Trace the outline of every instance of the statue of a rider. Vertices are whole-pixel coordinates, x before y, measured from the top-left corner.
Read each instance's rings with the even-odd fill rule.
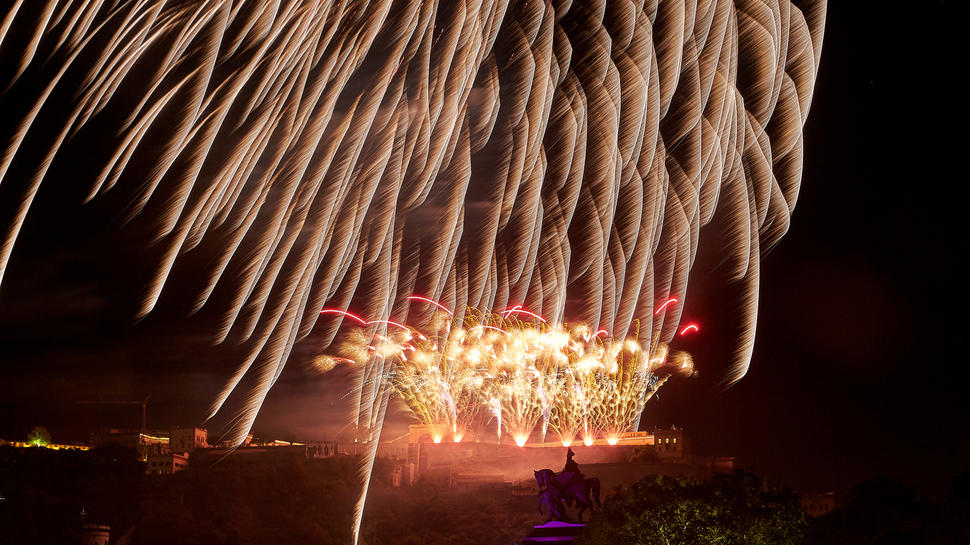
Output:
[[[584,477],[577,462],[573,459],[575,455],[571,448],[567,448],[566,461],[563,469],[556,478],[556,483],[563,489],[567,488],[574,480],[581,479]]]
[[[576,474],[582,476],[581,472],[578,465],[573,458],[574,458],[575,454],[570,448],[567,448],[566,461],[563,472],[571,472]]]
[[[575,453],[569,448],[566,455],[566,462],[561,472],[557,474],[552,469],[543,469],[534,471],[534,475],[539,488],[540,514],[543,505],[548,509],[550,519],[561,520],[569,520],[565,509],[576,503],[580,509],[577,517],[582,520],[583,513],[600,504],[599,498],[600,482],[598,478],[585,478],[574,458]]]

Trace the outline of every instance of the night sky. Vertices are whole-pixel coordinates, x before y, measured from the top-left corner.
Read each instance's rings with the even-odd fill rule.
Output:
[[[829,7],[820,71],[806,132],[804,180],[789,232],[763,262],[759,330],[751,370],[741,382],[725,391],[720,385],[729,355],[734,300],[731,287],[719,281],[713,249],[702,246],[691,279],[684,319],[701,323],[701,333],[677,346],[692,352],[701,374],[694,379],[673,378],[649,404],[641,427],[680,425],[688,428],[698,455],[735,455],[739,466],[755,466],[774,484],[788,484],[802,491],[848,491],[853,484],[881,473],[917,485],[930,496],[943,495],[953,475],[970,470],[970,439],[966,434],[965,357],[956,347],[964,334],[964,278],[953,263],[965,249],[961,187],[963,101],[956,100],[967,59],[957,59],[957,18],[945,1],[893,5],[883,2],[832,2]],[[194,425],[231,368],[225,352],[210,348],[206,314],[185,318],[185,308],[163,304],[146,319],[133,323],[133,301],[146,273],[139,269],[139,255],[152,249],[127,247],[110,198],[79,208],[77,194],[41,195],[24,229],[0,291],[0,438],[21,439],[33,425],[47,425],[55,440],[84,440],[92,425],[137,426],[138,408],[81,406],[80,401],[150,398],[149,426]],[[315,351],[312,337],[298,345],[284,374],[265,403],[255,429],[297,439],[333,438],[346,431],[346,376],[313,374],[309,364]],[[388,434],[396,433],[407,419],[396,413]]]

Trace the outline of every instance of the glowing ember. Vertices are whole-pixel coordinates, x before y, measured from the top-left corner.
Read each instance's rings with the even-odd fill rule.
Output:
[[[686,326],[680,331],[680,335],[684,335],[691,332],[698,332],[699,330],[699,326],[693,323]]]

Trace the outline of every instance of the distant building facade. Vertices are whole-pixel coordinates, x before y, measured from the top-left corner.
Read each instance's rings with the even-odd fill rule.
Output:
[[[569,446],[592,446],[596,445],[609,446],[642,446],[654,444],[654,434],[646,431],[627,431],[612,439],[599,437],[585,441],[581,438],[576,438],[570,443],[565,443],[559,440],[550,432],[543,441],[539,441],[532,437],[524,446],[531,448],[557,448]],[[409,426],[408,442],[412,444],[423,443],[447,444],[452,443],[496,443],[495,433],[489,433],[484,436],[477,437],[467,432],[454,437],[450,432],[443,433],[427,425],[421,424],[413,424]],[[387,450],[392,448],[393,442],[381,443],[381,450]],[[511,438],[503,437],[502,443],[514,443]]]
[[[191,452],[194,450],[208,448],[208,440],[207,429],[193,427],[191,428],[177,428],[170,430],[169,437],[169,447],[172,452]]]
[[[337,454],[337,448],[338,444],[336,442],[322,441],[316,441],[306,443],[306,454],[307,458],[315,459],[318,458],[326,458],[334,456]]]
[[[157,475],[168,475],[187,469],[189,462],[189,455],[171,452],[150,455],[147,460],[147,473]]]
[[[397,488],[401,487],[403,483],[404,471],[404,464],[397,464],[392,467],[390,478],[390,482],[391,486]]]
[[[535,468],[548,468],[558,471],[563,467],[566,448],[561,441],[528,443],[520,447],[509,439],[499,443],[495,437],[479,438],[464,436],[458,442],[446,435],[436,437],[427,426],[412,425],[409,430],[406,456],[402,482],[409,484],[427,478],[454,486],[480,486],[486,483],[505,483],[510,486],[524,474],[530,475]],[[570,446],[576,454],[576,460],[581,466],[592,465],[608,480],[624,482],[624,472],[634,471],[638,474],[680,476],[695,478],[708,478],[717,473],[731,472],[734,468],[734,457],[718,457],[698,458],[692,454],[688,435],[683,428],[671,427],[650,432],[644,431],[623,433],[609,441],[599,438],[594,441],[573,441]]]
[[[826,492],[822,493],[800,494],[800,503],[802,511],[807,515],[814,518],[828,514],[835,508],[835,492]]]
[[[130,448],[137,451],[141,460],[146,460],[149,455],[167,451],[169,447],[169,438],[161,435],[150,434],[137,431],[106,428],[92,433],[91,439],[92,447],[97,448],[112,446]]]
[[[676,459],[686,459],[690,454],[689,450],[688,439],[683,429],[672,426],[668,429],[656,429],[653,434],[655,451],[657,457],[663,460]]]

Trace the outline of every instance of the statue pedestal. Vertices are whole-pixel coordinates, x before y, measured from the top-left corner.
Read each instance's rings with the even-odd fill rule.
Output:
[[[552,521],[545,524],[535,526],[533,531],[518,543],[521,545],[526,545],[542,543],[572,543],[577,536],[581,533],[585,525],[569,523],[558,521]]]

